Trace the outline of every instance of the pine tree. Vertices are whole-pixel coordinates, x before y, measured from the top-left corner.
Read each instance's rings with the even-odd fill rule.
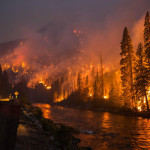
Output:
[[[146,57],[146,59],[149,63],[150,66],[150,18],[148,10],[145,17],[144,30],[144,45]]]
[[[103,64],[102,55],[100,55],[100,62],[101,66],[100,73],[100,88],[99,86],[100,90],[100,97],[103,98],[104,96],[104,79],[103,75],[104,77],[103,72]]]
[[[91,74],[93,81],[95,77],[95,69],[96,68],[92,67]]]
[[[98,99],[99,97],[99,92],[100,94],[99,87],[100,82],[99,78],[100,80],[98,70],[97,73],[95,77],[94,86],[93,84],[94,96],[93,94],[94,98],[94,99]]]
[[[113,83],[112,82],[111,87],[109,94],[109,98],[112,103],[114,103],[118,104],[118,101],[119,97],[117,92],[119,91],[117,91],[118,89],[116,91],[116,89]]]
[[[134,52],[131,39],[127,27],[125,27],[122,40],[121,45],[121,52],[120,54],[122,58],[120,62],[121,68],[121,76],[123,91],[122,95],[124,99],[124,105],[127,105],[125,106],[130,107],[132,103],[132,108],[134,104],[134,95],[133,78],[133,70],[134,56]]]
[[[79,93],[81,93],[82,88],[82,84],[81,73],[79,71],[77,79],[77,85]]]
[[[89,83],[87,82],[89,82],[88,78],[88,74],[83,80],[82,85],[82,92],[80,92],[82,97],[82,101],[85,102],[87,102],[88,99],[89,87],[88,88]]]
[[[86,96],[88,96],[89,90],[89,78],[87,74],[85,83],[86,89]]]
[[[147,95],[148,86],[149,82],[148,84],[149,74],[148,69],[145,64],[144,60],[145,60],[144,56],[145,56],[143,49],[143,47],[141,43],[138,46],[138,48],[136,53],[137,59],[135,69],[135,85],[136,93],[138,101],[141,99],[144,100],[145,97],[147,110],[148,112],[149,108],[149,107]],[[143,104],[143,101],[142,102]]]

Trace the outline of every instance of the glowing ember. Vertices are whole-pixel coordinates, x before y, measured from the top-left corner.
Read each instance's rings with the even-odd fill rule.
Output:
[[[12,67],[12,71],[15,73],[19,72],[19,70],[14,67]]]
[[[89,93],[89,96],[92,97],[94,95],[91,93]]]
[[[20,42],[20,46],[23,46],[24,43],[22,42]]]
[[[77,34],[77,30],[72,31],[75,33],[73,34]]]
[[[59,98],[54,101],[56,102],[60,102],[64,100],[64,97],[59,97]]]
[[[49,89],[47,90],[51,89],[51,86],[47,86],[46,89]]]
[[[93,65],[90,65],[91,69],[93,68]]]
[[[26,66],[26,65],[23,61],[22,63],[22,68],[25,68]]]
[[[39,83],[43,84],[44,86],[44,81],[42,79]]]
[[[102,97],[105,99],[106,99],[109,97],[107,96]]]
[[[144,105],[146,102],[146,98],[144,96]]]
[[[138,106],[138,111],[142,111],[142,110],[141,106]]]

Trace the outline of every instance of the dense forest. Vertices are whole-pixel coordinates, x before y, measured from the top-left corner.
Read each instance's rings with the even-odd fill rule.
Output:
[[[102,108],[107,108],[122,107],[133,110],[138,111],[149,111],[150,87],[150,19],[149,12],[147,12],[145,18],[143,36],[143,40],[138,46],[136,50],[134,50],[132,40],[129,31],[127,27],[124,28],[123,35],[121,43],[121,50],[120,57],[121,55],[120,65],[120,69],[116,68],[112,68],[109,72],[104,72],[103,63],[102,57],[100,55],[100,65],[96,68],[91,65],[91,69],[87,75],[82,71],[78,72],[77,77],[76,83],[77,88],[66,98],[65,97],[65,92],[62,94],[65,99],[61,104],[62,103],[68,104],[76,106],[86,106],[87,108],[91,107]],[[56,90],[54,96],[54,101],[61,101],[61,96],[59,96],[60,90]],[[61,83],[59,81],[60,85],[61,87]]]

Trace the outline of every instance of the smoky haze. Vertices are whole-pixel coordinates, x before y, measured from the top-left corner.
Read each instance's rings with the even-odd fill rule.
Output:
[[[58,74],[63,71],[66,71],[71,68],[78,71],[78,66],[82,66],[86,64],[99,64],[99,57],[100,53],[103,57],[104,63],[107,66],[119,64],[120,43],[122,36],[123,28],[127,26],[133,38],[133,43],[135,48],[142,39],[143,23],[143,17],[148,9],[149,11],[150,1],[148,0],[109,0],[78,0],[74,1],[64,0],[31,0],[33,1],[25,0],[2,0],[0,3],[0,14],[1,22],[0,27],[1,33],[0,38],[1,42],[16,39],[26,39],[28,40],[14,50],[9,59],[13,64],[18,65],[23,61],[31,65],[36,72],[31,78],[36,81],[35,75],[40,74],[46,78]]]

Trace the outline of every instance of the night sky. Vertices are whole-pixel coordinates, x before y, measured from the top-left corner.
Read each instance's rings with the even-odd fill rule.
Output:
[[[126,25],[130,27],[135,22],[150,8],[150,0],[74,0],[76,1],[70,0],[0,0],[0,19],[1,17],[0,26],[0,42],[12,40],[22,37],[22,32],[27,29],[31,29],[35,31],[39,29],[47,24],[52,20],[56,20],[63,19],[67,22],[71,21],[72,23],[76,23],[80,24],[84,27],[89,26],[89,28],[99,27],[99,29],[103,29],[107,26],[114,26],[118,23],[122,28]]]

